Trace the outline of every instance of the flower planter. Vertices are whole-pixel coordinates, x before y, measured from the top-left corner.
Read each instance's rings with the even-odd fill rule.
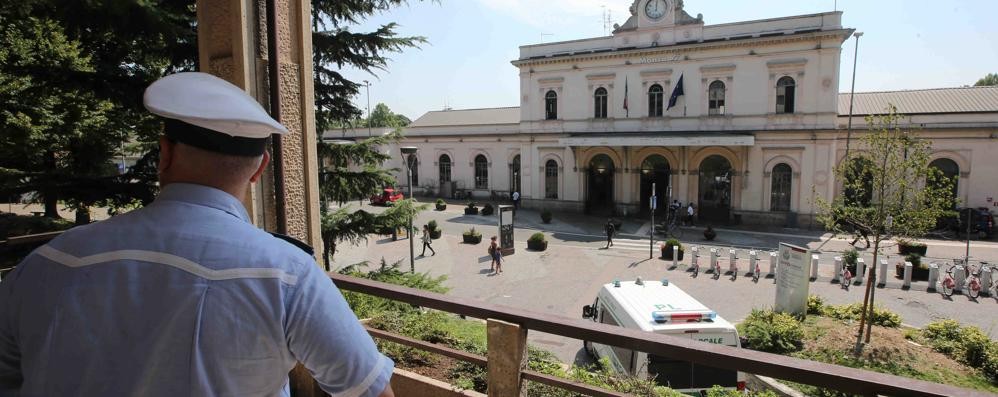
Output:
[[[545,251],[548,245],[548,241],[536,241],[528,240],[527,243],[527,248],[534,251]]]
[[[907,244],[899,244],[898,247],[899,254],[903,256],[908,254],[915,253],[921,256],[925,256],[927,252],[927,246],[920,244],[911,245]]]
[[[704,238],[709,241],[710,241],[714,240],[716,236],[716,232],[710,231],[711,232],[706,231],[702,234],[704,234]]]
[[[494,209],[495,208],[490,205],[486,205],[481,209],[480,214],[484,216],[489,216],[493,214],[494,213]]]
[[[479,213],[479,209],[476,207],[466,207],[464,210],[464,214],[467,215],[478,215]]]
[[[912,271],[912,281],[928,281],[929,269],[926,267],[924,268],[920,266],[913,266]],[[904,273],[904,263],[897,263],[895,266],[897,279],[903,279]]]
[[[467,244],[479,244],[482,240],[482,236],[481,234],[473,235],[467,234],[463,234],[463,242]]]
[[[441,238],[442,232],[442,230],[440,229],[432,229],[434,230],[430,230],[430,235],[431,239],[437,239]]]
[[[446,210],[447,206],[446,204],[436,204],[435,207],[437,211],[442,211]]]
[[[669,246],[662,249],[662,258],[666,260],[672,260],[673,258],[673,251],[671,246]],[[684,256],[684,250],[680,250],[679,252],[678,250],[678,256],[677,260],[683,260]]]

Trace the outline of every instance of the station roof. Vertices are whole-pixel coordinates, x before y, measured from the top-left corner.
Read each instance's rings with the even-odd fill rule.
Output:
[[[983,87],[964,87],[910,90],[855,93],[853,115],[885,114],[889,104],[896,106],[898,113],[907,115],[918,114],[967,113],[998,112],[998,86],[987,86]],[[838,100],[838,112],[841,117],[849,114],[850,93],[840,93]]]

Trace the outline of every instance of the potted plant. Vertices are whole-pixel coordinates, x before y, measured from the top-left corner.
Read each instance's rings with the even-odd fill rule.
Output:
[[[442,236],[442,231],[435,220],[430,220],[427,225],[429,230],[431,239],[438,239]]]
[[[845,268],[849,269],[851,274],[856,275],[857,265],[859,254],[857,250],[852,247],[844,252],[842,256]]]
[[[474,227],[469,230],[464,232],[462,236],[463,238],[463,242],[467,244],[479,244],[482,240],[482,234],[476,231]]]
[[[904,272],[904,262],[909,262],[913,264],[912,275],[912,281],[924,281],[928,280],[928,265],[922,263],[922,256],[917,253],[913,252],[905,255],[904,260],[895,264],[896,274],[897,278],[903,278]]]
[[[486,203],[482,209],[481,208],[480,214],[484,216],[489,216],[493,214],[494,212],[494,208],[492,204],[490,203]]]
[[[437,211],[441,211],[445,210],[447,206],[445,201],[442,199],[437,199],[435,205],[435,207]]]
[[[467,215],[478,215],[479,211],[480,210],[476,207],[476,203],[472,201],[473,202],[469,202],[467,206],[464,210],[464,214]]]
[[[925,256],[927,252],[927,245],[924,243],[914,241],[899,239],[898,242],[898,250],[900,255],[907,255],[911,253],[916,253],[921,256]]]
[[[547,224],[551,223],[552,218],[552,214],[550,210],[546,209],[544,209],[540,214],[541,219],[543,223]]]
[[[527,242],[527,248],[531,250],[538,251],[542,251],[546,250],[548,243],[543,233],[537,232],[530,236]]]
[[[703,234],[705,239],[709,241],[713,241],[717,234],[712,227],[712,226],[708,225],[706,229],[704,230]]]
[[[661,252],[661,257],[666,260],[673,260],[673,247],[678,247],[678,258],[674,258],[677,260],[683,260],[685,250],[682,244],[678,240],[673,238],[674,239],[668,239],[665,243],[660,246]]]

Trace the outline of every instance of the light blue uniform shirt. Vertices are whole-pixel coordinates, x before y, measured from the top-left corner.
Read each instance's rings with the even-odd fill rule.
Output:
[[[0,285],[0,395],[43,396],[270,396],[289,395],[287,374],[297,361],[303,362],[324,389],[336,396],[376,396],[387,386],[395,363],[380,353],[339,292],[308,253],[253,226],[239,200],[215,188],[188,184],[169,184],[150,206],[98,223],[72,229],[28,256]]]

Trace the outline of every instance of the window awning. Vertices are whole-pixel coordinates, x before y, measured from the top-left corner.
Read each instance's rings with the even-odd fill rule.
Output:
[[[748,134],[672,134],[668,135],[652,134],[602,135],[576,136],[559,139],[559,144],[567,146],[621,146],[634,147],[657,146],[754,146],[754,135]]]

